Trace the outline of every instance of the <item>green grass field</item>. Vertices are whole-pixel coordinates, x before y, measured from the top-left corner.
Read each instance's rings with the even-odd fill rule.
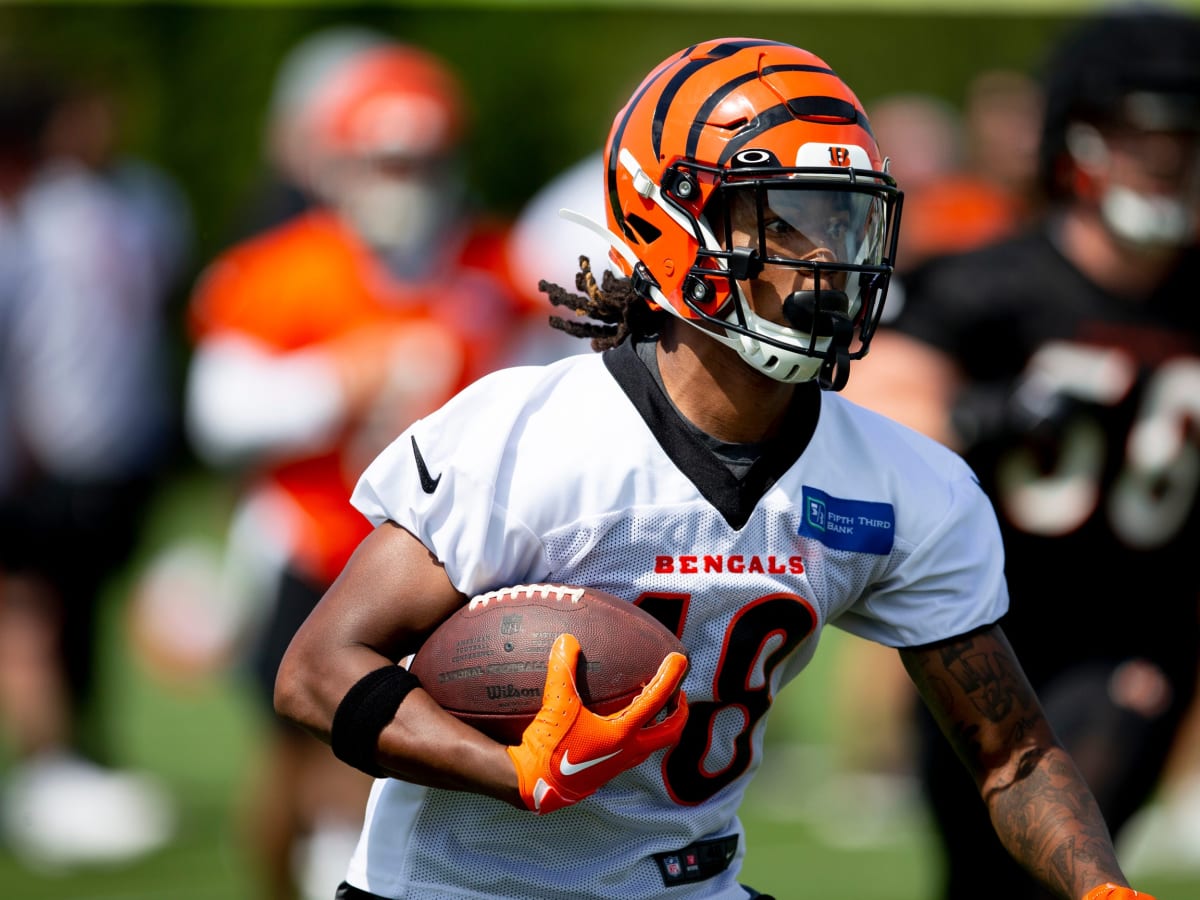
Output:
[[[178,800],[180,819],[176,839],[166,848],[132,867],[49,874],[28,871],[0,846],[0,897],[15,900],[256,900],[251,863],[244,854],[237,823],[241,791],[256,754],[260,715],[232,672],[183,683],[155,677],[128,652],[123,640],[119,585],[115,586],[105,621],[103,694],[113,714],[107,723],[119,764],[145,768],[165,778]],[[867,813],[823,796],[832,761],[822,743],[828,736],[828,707],[821,688],[838,645],[835,638],[790,692],[770,762],[754,786],[743,814],[750,838],[744,881],[783,900],[929,900],[934,896],[936,850],[918,804],[903,805],[893,819]],[[222,516],[227,498],[204,479],[186,479],[164,498],[150,529],[146,553],[188,534],[210,534]],[[1164,900],[1200,899],[1200,878],[1174,879],[1150,872],[1138,877],[1138,887]]]

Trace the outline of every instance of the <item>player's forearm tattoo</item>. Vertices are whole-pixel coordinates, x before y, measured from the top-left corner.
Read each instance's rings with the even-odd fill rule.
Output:
[[[908,660],[910,673],[961,757],[978,780],[998,834],[1013,856],[1041,880],[1070,897],[1078,893],[1082,884],[1103,882],[1119,871],[1105,823],[1076,766],[1054,740],[1036,697],[1001,633],[984,632],[946,644]]]
[[[988,792],[986,798],[997,832],[1014,856],[1035,875],[1067,896],[1075,896],[1081,884],[1101,883],[1120,871],[1106,826],[1077,769],[1060,748],[1039,751],[1034,765],[1023,775]]]
[[[911,673],[919,689],[933,697],[932,708],[972,770],[979,764],[978,721],[980,716],[989,723],[1004,728],[1009,745],[1017,745],[1025,739],[1040,719],[1040,711],[1028,683],[1015,667],[1006,647],[990,639],[967,637],[936,649],[936,661],[928,657]]]
[[[969,638],[942,648],[939,652],[944,667],[977,710],[992,722],[1002,722],[1016,710],[1028,710],[1033,706],[1032,695],[1023,679],[1015,676],[1011,658],[1006,653],[991,651],[977,647],[975,639]]]

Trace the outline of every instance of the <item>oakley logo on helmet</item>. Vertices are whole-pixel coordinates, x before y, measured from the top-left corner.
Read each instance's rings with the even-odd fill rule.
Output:
[[[770,151],[761,149],[746,149],[737,153],[731,160],[731,167],[756,167],[761,166],[778,167],[780,164],[777,158]]]

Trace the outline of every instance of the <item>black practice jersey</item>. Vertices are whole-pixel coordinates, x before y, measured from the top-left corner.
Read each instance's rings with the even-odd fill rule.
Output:
[[[1200,254],[1192,251],[1155,295],[1137,300],[1112,296],[1091,283],[1060,254],[1047,232],[1037,231],[972,253],[929,262],[905,280],[906,300],[892,326],[953,356],[971,382],[955,413],[969,444],[964,454],[995,504],[1005,537],[1011,608],[1004,626],[1031,675],[1042,677],[1080,657],[1148,655],[1181,677],[1191,677],[1197,653],[1200,532],[1200,298],[1195,280]]]

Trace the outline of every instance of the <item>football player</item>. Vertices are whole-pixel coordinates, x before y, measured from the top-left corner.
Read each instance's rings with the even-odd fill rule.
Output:
[[[108,727],[117,699],[104,684],[101,621],[109,599],[124,607],[125,591],[117,588],[144,538],[157,493],[172,463],[174,414],[169,361],[170,302],[189,249],[190,212],[171,176],[118,150],[115,98],[102,88],[10,60],[0,78],[0,423],[0,731],[8,748],[0,777],[0,841],[30,868],[50,870],[129,863],[163,847],[174,836],[175,807],[168,789],[153,773],[111,767],[116,746]]]
[[[377,776],[341,898],[662,897],[742,898],[761,895],[738,883],[745,842],[737,808],[762,759],[765,724],[776,694],[805,668],[828,624],[895,648],[963,760],[1007,845],[1044,882],[1071,900],[1132,896],[1088,788],[1048,727],[997,621],[1007,608],[1002,547],[991,506],[966,465],[947,449],[836,394],[871,341],[893,266],[901,197],[857,98],[822,59],[794,46],[746,37],[699,42],[657,65],[615,118],[604,156],[606,227],[595,222],[622,273],[595,283],[581,270],[578,295],[547,286],[573,312],[561,325],[604,352],[491,374],[412,426],[369,466],[352,500],[376,526],[288,647],[276,685],[277,710],[329,741],[337,756]],[[684,641],[689,659],[672,653],[628,710],[602,718],[581,707],[572,676],[581,648],[571,635],[559,635],[550,654],[543,710],[517,746],[500,746],[438,707],[398,662],[470,596],[504,585],[548,581],[598,586],[654,611]]]
[[[307,152],[302,160],[312,208],[230,248],[210,264],[197,285],[190,309],[195,350],[188,376],[187,411],[191,438],[204,461],[248,476],[229,535],[231,570],[245,574],[247,602],[263,612],[246,617],[257,627],[250,662],[268,710],[279,658],[296,630],[371,526],[348,502],[350,490],[367,463],[412,420],[434,409],[474,377],[495,366],[514,304],[500,280],[471,263],[475,221],[466,207],[459,154],[467,123],[467,105],[457,78],[442,60],[414,46],[370,41],[332,59],[296,114]],[[326,747],[273,715],[268,764],[253,811],[253,836],[265,877],[264,896],[292,898],[299,880],[305,896],[325,896],[336,887],[357,834],[370,780],[331,757]],[[334,858],[338,874],[327,884],[327,858]]]
[[[1200,539],[1200,320],[1192,277],[1200,260],[1200,21],[1193,15],[1139,8],[1090,18],[1065,35],[1047,60],[1040,161],[1047,211],[1027,232],[972,253],[935,262],[905,278],[907,301],[853,388],[859,397],[959,449],[978,474],[998,513],[1006,548],[1011,609],[1003,623],[1059,737],[1078,763],[1115,836],[1151,796],[1195,693],[1200,655],[1195,549]],[[924,782],[944,841],[948,898],[1044,897],[1043,892],[1009,858],[991,832],[986,810],[963,792],[964,781],[924,715]]]

